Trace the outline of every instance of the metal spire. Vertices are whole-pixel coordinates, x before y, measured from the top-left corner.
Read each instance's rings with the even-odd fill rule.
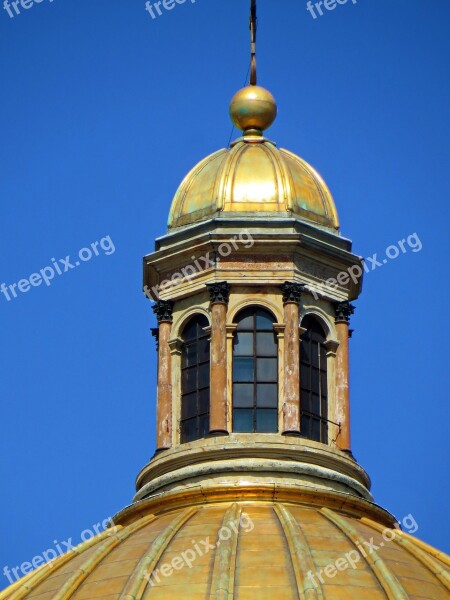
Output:
[[[257,13],[256,0],[251,0],[250,26],[251,38],[251,64],[250,81],[250,85],[257,85],[257,79],[256,56],[256,44],[257,22]]]

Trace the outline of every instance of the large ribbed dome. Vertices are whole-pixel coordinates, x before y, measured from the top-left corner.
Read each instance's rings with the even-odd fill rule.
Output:
[[[93,598],[135,600],[222,600],[235,598],[241,600],[364,600],[443,600],[450,597],[448,590],[448,557],[397,529],[393,541],[386,541],[389,522],[376,522],[359,514],[357,505],[350,501],[331,508],[286,501],[276,502],[249,498],[245,501],[226,501],[197,504],[193,501],[165,511],[154,501],[140,503],[124,511],[114,532],[104,532],[56,560],[51,567],[44,565],[1,594],[2,600],[33,600],[65,599],[86,600]],[[347,569],[323,571],[340,559],[347,562]],[[365,558],[359,548],[367,550]],[[363,542],[372,542],[371,549]]]
[[[259,216],[297,216],[311,222],[335,229],[339,228],[337,212],[331,193],[320,175],[303,159],[285,149],[279,149],[271,142],[261,136],[244,136],[228,149],[223,149],[209,156],[196,165],[181,183],[172,203],[168,224],[169,228],[182,226],[216,216],[246,213],[254,213]]]

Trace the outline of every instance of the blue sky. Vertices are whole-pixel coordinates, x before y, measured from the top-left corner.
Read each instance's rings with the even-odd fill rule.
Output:
[[[82,531],[116,512],[131,500],[135,475],[154,452],[156,355],[149,330],[155,323],[150,304],[141,293],[141,258],[153,249],[153,238],[163,234],[172,197],[183,176],[200,158],[226,145],[232,128],[227,114],[230,97],[244,84],[248,62],[248,0],[199,0],[181,5],[153,20],[141,0],[44,0],[12,18],[0,8],[1,82],[0,283],[13,284],[49,265],[109,237],[86,262],[8,301],[0,294],[1,346],[1,538],[0,567],[19,565],[52,546],[54,540],[79,540]],[[260,83],[270,89],[279,103],[279,116],[268,136],[309,161],[323,176],[334,194],[344,235],[353,239],[355,252],[368,258],[416,232],[422,246],[421,252],[408,251],[367,275],[352,324],[356,331],[351,344],[353,454],[372,476],[374,498],[400,518],[413,513],[422,539],[449,552],[448,483],[448,361],[446,355],[449,159],[449,0],[361,0],[341,5],[313,20],[303,0],[260,0],[258,54]]]

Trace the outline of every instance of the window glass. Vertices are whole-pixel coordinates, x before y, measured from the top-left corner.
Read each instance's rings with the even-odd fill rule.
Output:
[[[268,356],[277,357],[277,347],[275,333],[273,332],[257,332],[256,335],[256,352],[258,356]]]
[[[253,333],[247,332],[238,332],[235,339],[234,344],[234,356],[253,356],[253,341],[254,336]]]
[[[254,384],[247,384],[237,383],[233,385],[233,394],[234,406],[240,408],[249,407],[253,407],[254,401]]]
[[[301,325],[308,331],[301,336],[300,357],[300,394],[301,416],[301,434],[310,439],[324,443],[328,443],[328,414],[327,391],[327,353],[325,345],[326,336],[319,322],[313,316],[306,316]]]
[[[233,346],[233,432],[256,432],[269,433],[278,431],[278,348],[277,339],[274,329],[275,318],[267,311],[258,307],[249,307],[238,314],[236,319],[237,331]]]
[[[267,383],[269,384],[257,384],[257,407],[277,408],[278,400],[278,388],[277,384]]]
[[[278,362],[276,358],[257,358],[257,380],[261,382],[269,382],[277,380],[277,374]]]
[[[234,359],[233,364],[233,378],[235,382],[254,382],[254,374],[255,368],[254,359],[250,357],[240,357]]]
[[[256,411],[256,424],[258,432],[267,433],[277,431],[278,428],[277,423],[277,409],[260,409]]]
[[[209,433],[209,406],[210,384],[210,345],[208,336],[203,329],[208,326],[208,319],[203,315],[197,315],[188,322],[182,333],[183,341],[181,363],[182,367],[181,382],[182,391],[181,398],[181,416],[180,431],[182,443],[191,441],[203,437]]]
[[[238,432],[253,432],[254,428],[253,421],[253,409],[236,409],[233,413],[233,431]]]

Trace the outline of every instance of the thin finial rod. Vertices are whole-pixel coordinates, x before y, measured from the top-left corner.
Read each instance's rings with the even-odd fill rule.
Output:
[[[251,66],[250,81],[250,85],[257,85],[257,79],[256,56],[256,44],[257,22],[257,13],[256,0],[251,0],[250,28],[251,36]]]

